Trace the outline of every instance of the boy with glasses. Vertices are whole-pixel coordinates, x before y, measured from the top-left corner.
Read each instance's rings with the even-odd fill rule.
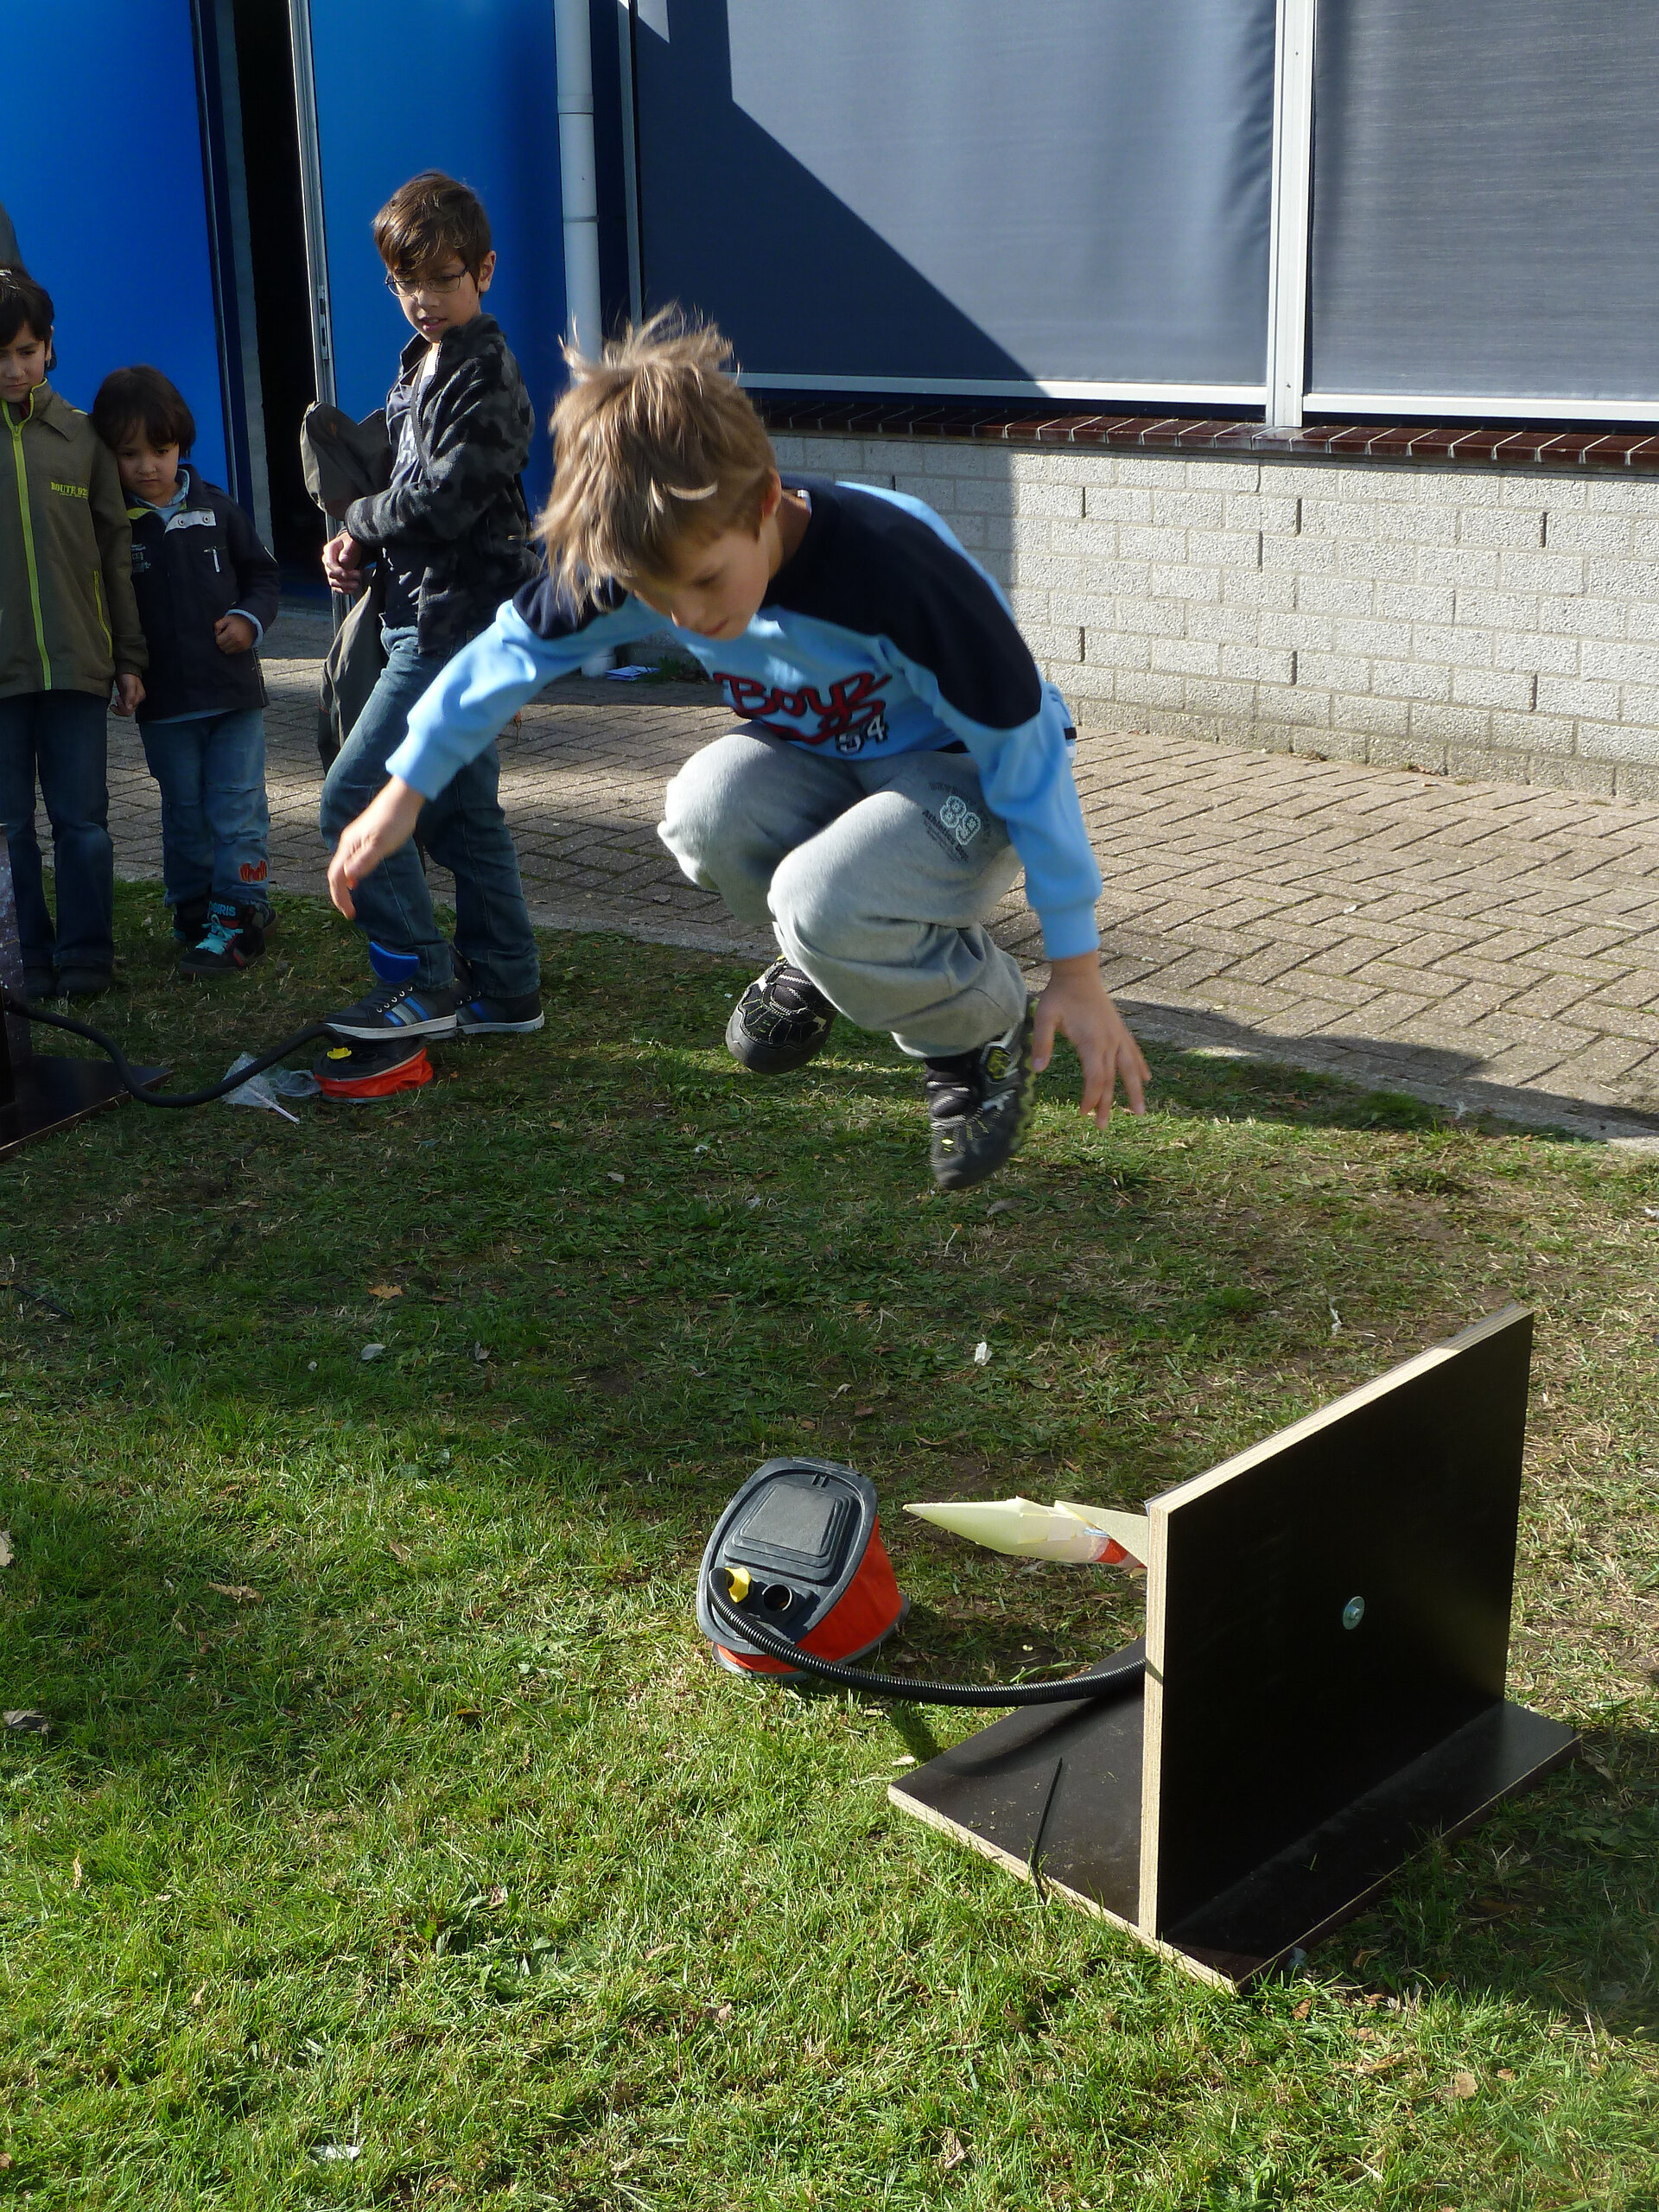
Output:
[[[529,452],[534,415],[518,365],[493,318],[481,308],[497,261],[483,205],[465,184],[429,171],[404,184],[376,216],[372,232],[392,290],[414,330],[385,408],[393,466],[387,490],[353,501],[323,556],[330,587],[354,596],[366,586],[366,563],[378,563],[385,587],[383,632],[388,664],[326,779],[321,827],[330,847],[387,782],[386,760],[405,738],[408,712],[455,652],[489,626],[499,607],[539,572],[519,477]],[[408,846],[363,884],[355,917],[371,938],[376,973],[389,979],[329,1020],[372,1075],[377,1048],[461,1033],[520,1033],[543,1027],[537,957],[511,835],[498,799],[499,758],[493,742],[467,765],[422,821],[423,848],[455,878],[455,945],[440,934],[419,854]]]

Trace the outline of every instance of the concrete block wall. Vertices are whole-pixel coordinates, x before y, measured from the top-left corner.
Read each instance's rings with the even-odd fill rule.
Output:
[[[1063,687],[1083,727],[1162,730],[1232,744],[1643,798],[1659,798],[1659,475],[1205,454],[1123,454],[963,441],[779,435],[782,465],[898,488],[926,499],[1004,586],[1043,670]]]

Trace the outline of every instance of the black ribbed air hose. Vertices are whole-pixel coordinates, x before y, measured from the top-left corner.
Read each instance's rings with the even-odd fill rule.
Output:
[[[218,1083],[191,1093],[160,1094],[143,1086],[121,1050],[109,1036],[90,1024],[33,1007],[0,987],[0,1007],[4,1013],[82,1037],[98,1046],[111,1060],[124,1088],[142,1104],[162,1108],[192,1108],[222,1098],[312,1040],[336,1035],[326,1023],[312,1023]]]
[[[880,1674],[821,1658],[796,1646],[766,1624],[738,1611],[715,1586],[712,1575],[703,1583],[703,1593],[710,1615],[740,1643],[747,1642],[768,1656],[829,1682],[897,1701],[965,1707],[1017,1707],[1077,1702],[1101,1696],[1145,1676],[1145,1657],[1124,1659],[1057,1682],[986,1685],[934,1682]]]

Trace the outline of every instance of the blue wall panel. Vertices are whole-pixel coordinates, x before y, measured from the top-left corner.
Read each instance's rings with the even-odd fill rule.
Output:
[[[371,232],[373,215],[399,183],[423,168],[442,168],[471,184],[486,206],[499,261],[488,302],[520,364],[541,425],[526,483],[533,504],[546,494],[551,464],[544,421],[564,380],[558,345],[565,318],[552,0],[310,0],[311,32],[339,404],[359,417],[383,401],[410,329],[384,283]]]
[[[104,376],[114,367],[146,361],[163,371],[185,394],[199,424],[194,459],[210,480],[226,482],[226,448],[189,0],[51,0],[51,3],[4,11],[4,131],[0,136],[0,198],[16,226],[22,260],[54,299],[59,365],[51,381],[75,405],[88,408]]]

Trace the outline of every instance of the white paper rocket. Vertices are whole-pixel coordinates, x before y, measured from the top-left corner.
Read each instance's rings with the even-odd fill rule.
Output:
[[[1064,1562],[1143,1564],[1149,1543],[1145,1514],[1130,1514],[1061,1501],[1050,1507],[1017,1496],[1009,1499],[907,1505],[906,1511],[1001,1554]]]

